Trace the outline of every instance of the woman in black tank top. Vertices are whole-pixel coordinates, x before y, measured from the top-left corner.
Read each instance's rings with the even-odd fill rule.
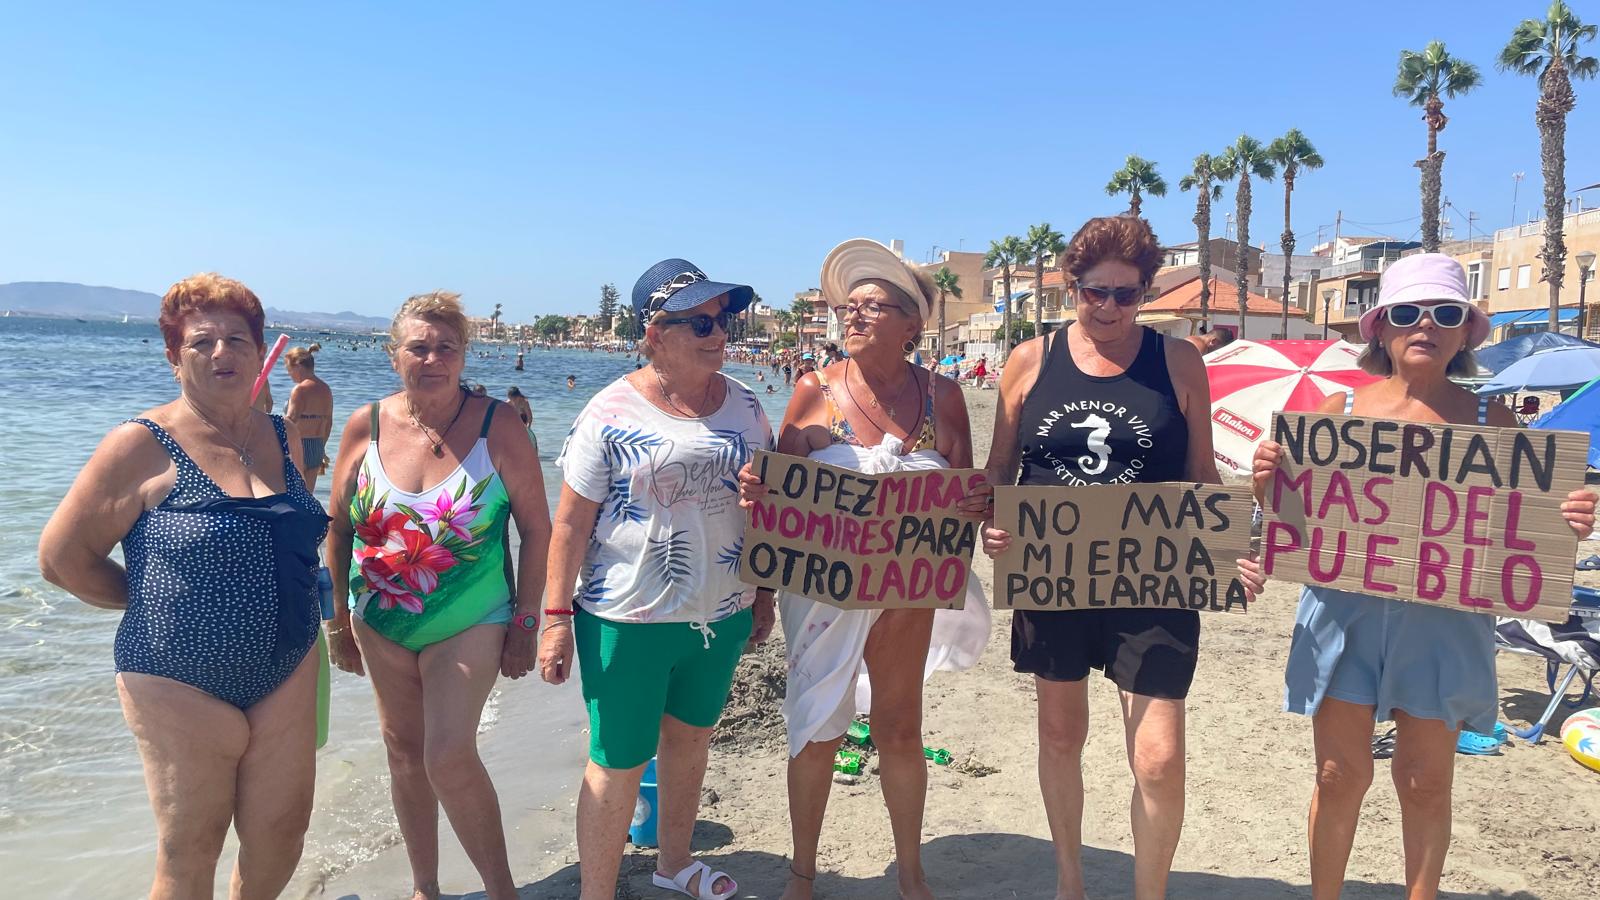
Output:
[[[1104,376],[1086,375],[1072,358],[1069,328],[1044,338],[1043,362],[1036,380],[1023,402],[1018,423],[1021,464],[1019,484],[1064,485],[1075,486],[1180,481],[1187,477],[1188,426],[1169,372],[1165,338],[1151,329],[1135,326],[1142,335],[1134,362],[1121,374]]]
[[[1061,260],[1075,300],[1076,319],[1066,328],[1018,347],[1003,371],[988,469],[991,483],[1083,487],[1169,481],[1218,482],[1209,427],[1210,399],[1203,362],[1193,344],[1165,337],[1136,323],[1138,308],[1162,259],[1158,243],[1143,219],[1119,216],[1091,220],[1075,235]],[[1087,674],[1096,667],[1119,686],[1136,787],[1132,815],[1136,850],[1134,895],[1163,896],[1183,817],[1184,701],[1195,672],[1200,622],[1196,611],[1139,608],[1051,612],[1013,611],[1012,656],[1016,671],[1035,674],[1039,714],[1041,791],[1058,841],[1057,860],[1077,860],[1081,841],[1063,845],[1080,833],[1083,787],[1080,763],[1087,730]],[[1058,895],[1083,896],[1082,874],[1077,864],[1063,862],[1058,871]],[[985,532],[985,551],[994,556],[1010,543],[1010,535],[989,526]],[[1251,570],[1244,579],[1251,596],[1260,589],[1260,577]]]

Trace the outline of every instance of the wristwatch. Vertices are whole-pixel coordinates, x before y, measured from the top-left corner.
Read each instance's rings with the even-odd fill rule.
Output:
[[[538,616],[534,613],[528,613],[520,615],[513,616],[513,624],[525,631],[531,633],[536,633],[538,629]]]

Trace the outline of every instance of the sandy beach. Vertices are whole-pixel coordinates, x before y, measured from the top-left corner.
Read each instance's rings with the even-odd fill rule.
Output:
[[[1314,775],[1310,720],[1281,712],[1282,678],[1299,587],[1275,582],[1248,615],[1207,614],[1199,670],[1188,704],[1188,809],[1169,894],[1175,898],[1261,898],[1310,896],[1304,820]],[[991,643],[974,671],[937,674],[926,687],[925,743],[952,751],[953,766],[931,766],[924,835],[927,876],[941,898],[1050,898],[1054,889],[1054,869],[1045,816],[1037,791],[1034,693],[1030,678],[1012,672],[1009,657],[1010,613],[995,612]],[[1600,897],[1600,776],[1578,766],[1554,738],[1535,747],[1515,740],[1500,757],[1458,757],[1455,786],[1455,837],[1445,872],[1443,897],[1502,897],[1571,900]],[[780,630],[761,652],[746,658],[713,749],[695,841],[700,858],[740,880],[742,898],[777,898],[785,881],[789,843],[781,704],[784,672]],[[489,738],[485,756],[500,785],[514,870],[528,899],[577,897],[571,806],[535,811],[519,807],[506,772],[555,765],[572,773],[582,743],[566,741],[553,750],[539,740],[546,723],[520,721],[510,712]],[[1126,765],[1115,688],[1097,673],[1091,676],[1091,728],[1083,762],[1086,787],[1084,867],[1091,897],[1125,897],[1131,889],[1132,843],[1127,814],[1132,781]],[[876,778],[869,773],[854,785],[835,784],[822,840],[817,896],[840,900],[895,897],[890,831]],[[1379,761],[1351,859],[1346,897],[1398,897],[1404,885],[1399,810],[1386,762]],[[398,846],[306,896],[383,900],[408,896],[403,852]],[[1540,715],[1547,697],[1541,660],[1500,654],[1501,720],[1521,726]],[[654,852],[630,852],[624,861],[619,898],[669,897],[649,884]],[[980,463],[986,455],[996,393],[967,391]],[[446,890],[471,884],[471,870],[448,836],[444,842]],[[986,581],[993,571],[980,553],[978,571]],[[518,684],[503,700],[508,708],[526,686]]]

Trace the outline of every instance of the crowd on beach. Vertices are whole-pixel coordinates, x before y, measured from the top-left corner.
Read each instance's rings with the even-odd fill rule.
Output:
[[[655,886],[700,900],[738,896],[737,874],[714,871],[690,853],[709,745],[743,654],[782,627],[787,659],[789,874],[783,900],[812,897],[836,751],[855,716],[869,715],[901,898],[938,897],[920,862],[928,779],[922,739],[922,685],[933,671],[971,668],[991,633],[985,586],[970,578],[962,609],[846,609],[745,584],[738,575],[747,509],[768,491],[748,463],[762,449],[876,473],[977,465],[962,386],[935,361],[911,362],[938,293],[929,276],[870,239],[844,241],[823,260],[820,284],[844,337],[816,351],[748,358],[769,393],[781,379],[793,392],[775,429],[751,387],[724,375],[728,322],[753,300],[750,286],[715,281],[684,259],[665,259],[639,276],[630,302],[644,328],[638,367],[597,391],[577,417],[559,453],[560,499],[550,515],[526,397],[514,388],[504,404],[461,382],[471,334],[459,297],[443,291],[413,296],[395,311],[387,349],[402,389],[353,411],[328,462],[334,400],[308,349],[284,357],[294,385],[282,418],[253,409],[252,385],[265,359],[262,304],[244,284],[212,273],[184,278],[163,297],[159,322],[179,394],[110,431],[47,524],[38,548],[43,576],[91,605],[121,612],[114,653],[121,706],[142,757],[158,835],[153,898],[208,897],[229,826],[240,840],[231,896],[274,898],[296,869],[312,806],[318,642],[340,670],[368,678],[377,703],[415,898],[437,898],[441,806],[491,900],[516,898],[495,787],[477,752],[478,720],[497,677],[579,683],[589,722],[589,754],[575,820],[583,900],[612,899],[643,772],[654,761],[660,788]],[[994,485],[1217,482],[1203,352],[1224,338],[1168,339],[1134,321],[1162,258],[1147,222],[1126,214],[1085,222],[1060,257],[1077,313],[1069,327],[1019,344],[997,374],[984,357],[956,372],[999,391],[984,480],[955,506],[982,525],[982,552],[1003,554],[1013,538],[992,521]],[[1307,865],[1315,897],[1337,897],[1372,773],[1372,723],[1393,719],[1407,896],[1436,896],[1451,836],[1451,780],[1457,731],[1492,727],[1497,699],[1489,616],[1311,586],[1303,590],[1285,678],[1285,709],[1313,718]],[[1050,826],[1059,899],[1083,898],[1081,761],[1089,723],[1088,676],[1097,669],[1118,688],[1132,791],[1133,897],[1162,898],[1185,821],[1185,709],[1200,650],[1201,614],[1186,608],[1012,612],[1011,661],[1035,679],[1040,793]],[[1489,331],[1455,260],[1422,253],[1386,267],[1379,301],[1361,317],[1362,365],[1380,381],[1327,399],[1322,410],[1428,423],[1517,427],[1512,415],[1453,384]],[[1578,490],[1561,507],[1565,525],[1582,538],[1594,528],[1596,494]],[[1079,402],[1121,411],[1107,429],[1079,427],[1055,411]],[[1253,463],[1256,500],[1280,463],[1279,447],[1263,441]],[[1250,597],[1266,584],[1254,555],[1233,562]],[[310,493],[320,474],[332,479],[327,510]]]

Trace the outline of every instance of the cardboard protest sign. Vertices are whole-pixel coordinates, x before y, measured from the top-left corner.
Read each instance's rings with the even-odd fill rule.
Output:
[[[1271,437],[1284,447],[1284,457],[1266,491],[1262,547],[1264,572],[1275,578],[1485,614],[1564,622],[1570,606],[1577,538],[1559,513],[1567,494],[1583,485],[1588,436],[1574,432],[1427,424],[1338,415],[1278,413]]]
[[[739,576],[747,583],[794,593],[843,608],[963,608],[981,521],[958,514],[955,504],[984,478],[976,469],[942,469],[869,474],[788,455],[757,451],[751,467],[770,491],[750,509]]]
[[[1119,486],[1064,487],[1002,486],[995,488],[994,524],[1014,535],[1010,547],[995,560],[994,607],[1041,611],[1110,608],[1155,608],[1245,612],[1248,603],[1235,560],[1248,556],[1253,502],[1248,489],[1196,484],[1157,483]]]

